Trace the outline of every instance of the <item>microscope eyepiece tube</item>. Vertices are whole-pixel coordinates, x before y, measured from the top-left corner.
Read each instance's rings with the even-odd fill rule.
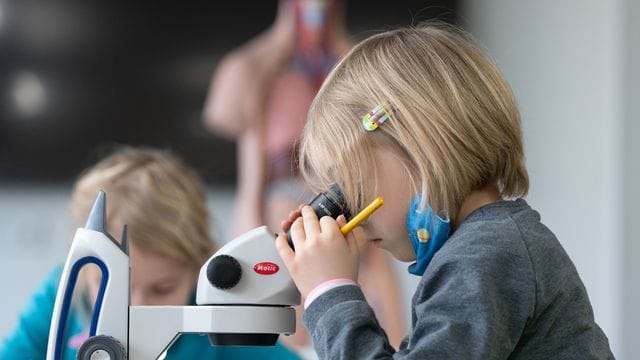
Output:
[[[335,219],[341,214],[344,214],[347,219],[350,219],[350,214],[347,208],[341,191],[338,185],[334,183],[329,190],[317,194],[308,204],[315,212],[319,218],[328,215]],[[286,234],[290,247],[295,250],[290,234],[290,230],[287,229]]]

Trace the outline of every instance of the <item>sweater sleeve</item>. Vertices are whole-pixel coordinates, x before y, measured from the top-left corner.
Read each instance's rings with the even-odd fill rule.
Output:
[[[412,328],[408,338],[397,352],[393,350],[359,288],[352,286],[344,286],[330,290],[316,299],[305,312],[303,320],[311,335],[317,352],[321,359],[382,359],[386,358],[405,359],[472,359],[505,358],[512,352],[518,341],[535,304],[535,282],[526,252],[522,248],[512,249],[484,244],[478,247],[460,242],[461,247],[451,243],[436,255],[419,284],[412,303]]]
[[[17,325],[0,346],[0,359],[13,359],[20,353],[19,357],[25,359],[44,359],[47,351],[48,339],[51,317],[56,295],[58,282],[61,272],[61,268],[56,268],[36,291],[32,296],[18,317]]]
[[[319,359],[365,359],[391,357],[395,350],[390,346],[386,335],[376,319],[373,311],[367,302],[360,288],[353,285],[344,285],[332,289],[324,293],[314,300],[303,314],[303,322],[312,336],[314,347]]]

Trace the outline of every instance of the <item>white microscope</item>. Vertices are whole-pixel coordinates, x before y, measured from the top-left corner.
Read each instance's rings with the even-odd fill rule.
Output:
[[[275,236],[265,225],[249,231],[230,241],[212,256],[201,268],[198,279],[195,306],[130,306],[130,264],[126,226],[119,244],[106,230],[106,194],[100,191],[84,228],[79,228],[74,237],[62,274],[53,311],[48,343],[47,360],[60,360],[62,353],[65,327],[72,300],[73,291],[81,268],[88,263],[97,264],[103,275],[94,307],[88,339],[79,349],[77,358],[81,360],[122,360],[126,359],[137,360],[157,359],[181,333],[208,334],[212,345],[242,345],[273,346],[281,333],[287,335],[295,333],[295,310],[291,307],[300,303],[300,295],[275,248]],[[340,214],[348,214],[339,189],[333,186],[329,191],[319,194],[309,203],[319,216],[329,215],[335,218]],[[348,225],[352,228],[373,210],[360,213]]]
[[[59,360],[62,354],[64,331],[79,271],[85,265],[91,263],[97,265],[102,273],[100,288],[96,299],[88,339],[79,349],[77,358],[83,360],[109,359],[114,360],[138,360],[157,359],[181,333],[193,333],[208,334],[213,345],[274,345],[280,334],[293,334],[295,330],[295,310],[291,307],[300,303],[300,295],[274,246],[275,236],[264,226],[252,230],[230,241],[210,258],[201,268],[198,279],[195,306],[130,306],[130,263],[125,226],[120,244],[106,231],[106,194],[100,191],[84,228],[77,229],[61,276],[53,312],[48,343],[47,360]]]

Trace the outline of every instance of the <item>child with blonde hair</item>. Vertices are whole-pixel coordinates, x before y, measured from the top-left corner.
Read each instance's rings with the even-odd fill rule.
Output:
[[[573,264],[553,233],[540,222],[540,215],[522,199],[530,187],[525,163],[519,113],[512,91],[494,64],[461,31],[435,22],[418,27],[398,29],[375,35],[356,46],[330,73],[311,106],[300,146],[300,170],[314,191],[324,191],[336,182],[352,215],[380,195],[386,203],[359,230],[344,237],[340,230],[346,219],[318,218],[309,205],[291,213],[281,226],[289,229],[296,252],[289,247],[285,233],[277,237],[277,249],[306,301],[303,318],[320,359],[445,358],[509,359],[540,358],[613,358],[607,338],[595,322],[587,292]],[[359,248],[368,241],[410,264],[409,273],[422,277],[412,300],[412,328],[397,352],[392,348],[357,283]]]
[[[194,305],[195,290],[199,269],[214,252],[215,246],[209,234],[209,218],[204,185],[195,171],[170,152],[156,149],[123,146],[118,148],[82,174],[75,184],[70,205],[74,228],[83,227],[100,189],[107,193],[107,231],[119,238],[123,225],[127,224],[131,267],[131,305]],[[36,292],[20,315],[17,327],[0,346],[0,359],[42,359],[46,355],[50,323],[62,268],[60,265],[52,271],[45,282]],[[299,359],[296,355],[279,344],[275,347],[213,347],[206,336],[182,334],[165,353],[166,359]],[[63,359],[75,359],[77,351],[88,335],[89,316],[100,285],[101,273],[97,267],[82,268],[78,285],[74,292],[74,304],[68,316],[63,355]]]

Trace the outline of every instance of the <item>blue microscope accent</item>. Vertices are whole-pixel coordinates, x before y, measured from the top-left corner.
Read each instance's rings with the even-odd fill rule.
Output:
[[[56,334],[56,341],[54,357],[56,360],[61,359],[63,346],[64,332],[69,311],[71,305],[73,292],[78,276],[79,272],[84,265],[91,263],[95,264],[101,269],[102,275],[101,283],[92,314],[89,336],[95,336],[97,324],[104,295],[109,276],[109,272],[105,263],[99,259],[93,256],[88,256],[80,259],[73,265],[69,275],[69,279],[65,290],[59,325]]]

